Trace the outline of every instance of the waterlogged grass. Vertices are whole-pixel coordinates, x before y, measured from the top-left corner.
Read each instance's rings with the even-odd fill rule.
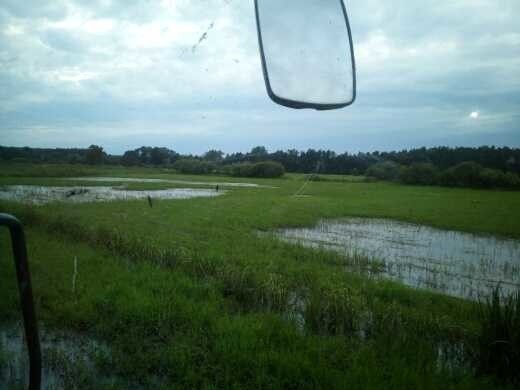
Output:
[[[42,360],[42,389],[98,388],[135,388],[133,383],[104,369],[105,362],[110,361],[111,357],[110,348],[90,338],[86,337],[84,333],[57,331],[49,331],[41,325],[39,331],[40,345]],[[4,352],[5,359],[0,361],[0,382],[2,388],[13,389],[27,389],[27,377],[29,369],[29,360],[26,350],[21,321],[8,325],[0,325],[0,350]]]
[[[107,180],[105,181],[87,181],[78,179],[58,177],[57,178],[47,177],[36,178],[32,177],[19,178],[15,176],[8,176],[4,177],[0,177],[0,189],[3,188],[14,185],[22,185],[58,187],[73,187],[86,186],[90,187],[103,186],[108,186],[130,190],[156,190],[178,188],[209,188],[214,189],[215,185],[197,184],[167,183],[157,182],[150,183],[144,182],[131,182],[125,183]]]
[[[34,289],[40,320],[50,328],[69,329],[93,336],[111,345],[111,356],[98,362],[99,368],[148,386],[157,384],[196,387],[214,385],[222,387],[284,387],[288,386],[341,388],[353,384],[371,383],[376,386],[386,383],[397,387],[403,384],[419,386],[456,384],[474,380],[465,376],[464,370],[453,373],[448,380],[443,373],[445,369],[437,366],[437,344],[445,337],[461,338],[446,325],[472,328],[465,318],[472,311],[462,303],[446,301],[446,312],[453,314],[441,326],[432,318],[435,314],[396,303],[386,308],[384,295],[400,289],[396,285],[379,286],[380,292],[373,291],[368,300],[359,293],[362,281],[355,277],[347,284],[339,278],[331,279],[333,273],[322,275],[327,279],[311,283],[313,268],[306,266],[308,295],[309,308],[304,311],[306,326],[302,330],[280,310],[283,293],[279,284],[253,280],[253,275],[246,272],[223,270],[212,275],[189,272],[184,269],[116,256],[113,251],[98,249],[31,229],[28,234]],[[14,274],[10,271],[2,275],[2,294],[7,304],[1,311],[14,315],[17,302]],[[372,309],[375,316],[363,328],[370,336],[364,339],[357,335],[361,314]],[[442,299],[425,294],[421,300],[428,306],[443,307]],[[78,259],[76,290],[72,290],[73,257]],[[389,325],[401,335],[389,343],[385,336]],[[1,267],[12,270],[3,249]],[[87,372],[82,373],[81,383],[92,384]],[[402,294],[413,300],[411,291],[401,290]],[[423,333],[427,329],[434,332],[426,338]],[[270,273],[270,279],[276,281],[276,274]],[[440,305],[433,305],[437,298]]]
[[[484,387],[498,385],[490,375],[476,376],[481,321],[477,304],[406,287],[391,281],[375,281],[363,273],[344,273],[346,266],[364,267],[369,263],[362,258],[346,258],[332,253],[284,243],[256,232],[291,226],[310,226],[321,218],[353,215],[388,217],[447,228],[520,237],[520,198],[517,193],[400,186],[382,183],[310,182],[303,193],[309,197],[293,197],[303,183],[299,176],[276,180],[253,180],[279,188],[234,189],[215,199],[156,201],[152,209],[143,201],[118,202],[74,205],[54,204],[32,207],[14,203],[0,203],[0,210],[18,215],[28,227],[29,251],[38,316],[47,326],[85,333],[111,346],[111,358],[102,362],[102,368],[147,386],[157,386],[242,388],[246,387],[403,388]],[[1,237],[0,284],[0,312],[7,322],[15,317],[18,305],[12,259],[7,255],[6,233]],[[73,258],[79,259],[76,291],[72,291]],[[95,172],[100,176],[131,176],[137,172],[125,171],[115,175],[111,172]],[[160,171],[149,176],[178,177]],[[215,181],[214,177],[194,178],[198,181]]]
[[[299,243],[307,247],[326,249],[340,253],[351,259],[360,257],[370,260],[377,259],[376,265],[382,277],[393,279],[413,287],[433,289],[442,293],[467,299],[478,299],[489,295],[500,282],[503,295],[509,295],[520,288],[520,240],[498,238],[486,235],[476,235],[462,232],[437,229],[422,225],[411,224],[387,219],[367,218],[344,218],[342,219],[321,221],[314,227],[276,230],[273,234],[280,239],[292,243]]]
[[[93,186],[91,187],[82,186],[78,187],[60,187],[15,185],[11,186],[0,187],[0,200],[15,201],[30,204],[42,204],[54,202],[58,203],[62,202],[75,203],[120,201],[135,200],[147,200],[151,208],[152,199],[186,199],[200,197],[211,197],[223,195],[225,191],[217,191],[214,189],[204,189],[182,188],[146,191],[127,190],[122,188]]]
[[[511,381],[519,385],[520,383],[520,373],[518,369],[520,365],[520,290],[506,298],[502,298],[498,287],[492,295],[479,305],[479,313],[482,324],[482,329],[479,340],[479,346],[477,358],[477,373],[480,375],[492,374],[500,380],[504,382]]]

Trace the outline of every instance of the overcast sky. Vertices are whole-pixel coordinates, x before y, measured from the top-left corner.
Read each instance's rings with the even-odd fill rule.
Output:
[[[262,75],[256,35],[253,0],[52,0],[0,0],[0,145],[54,147],[84,147],[98,143],[111,153],[118,153],[144,145],[168,147],[183,153],[201,153],[214,147],[226,152],[245,151],[256,145],[265,145],[269,150],[318,148],[353,152],[441,145],[470,146],[489,144],[520,147],[520,1],[516,0],[351,0],[347,4],[353,34],[358,76],[358,98],[352,107],[327,112],[293,110],[276,105],[267,98]]]

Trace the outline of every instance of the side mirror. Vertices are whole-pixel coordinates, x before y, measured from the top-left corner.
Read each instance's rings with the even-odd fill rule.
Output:
[[[356,84],[355,65],[352,38],[346,10],[343,0],[255,0],[255,7],[258,37],[264,78],[268,95],[276,103],[293,108],[311,108],[319,110],[325,110],[341,108],[352,104],[356,95]]]

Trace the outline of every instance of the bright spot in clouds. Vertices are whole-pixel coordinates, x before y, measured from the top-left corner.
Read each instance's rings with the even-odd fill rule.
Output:
[[[481,114],[477,111],[474,111],[470,113],[469,117],[473,119],[478,119],[480,115]]]

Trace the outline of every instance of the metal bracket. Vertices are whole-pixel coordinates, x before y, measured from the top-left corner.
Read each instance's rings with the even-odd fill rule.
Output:
[[[28,263],[25,237],[23,227],[19,220],[8,214],[0,213],[0,226],[6,226],[10,231],[13,252],[17,276],[18,286],[21,304],[30,365],[29,380],[29,390],[36,390],[40,389],[41,383],[41,356],[40,345],[37,322],[34,307],[30,275]]]

